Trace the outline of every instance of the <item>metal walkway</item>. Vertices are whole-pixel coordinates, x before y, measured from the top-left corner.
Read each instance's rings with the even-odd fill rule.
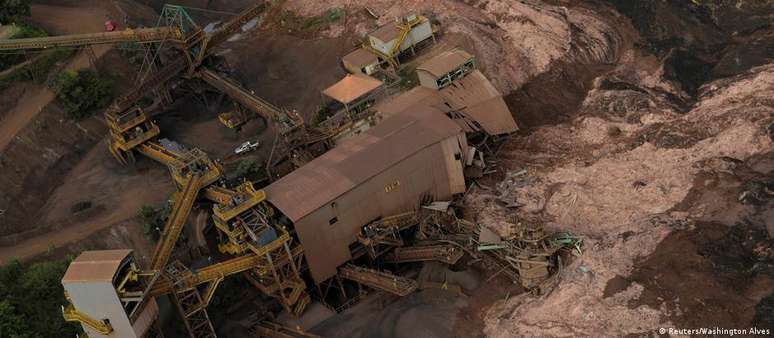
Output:
[[[154,256],[151,265],[151,269],[159,271],[164,268],[173,250],[175,244],[181,232],[190,212],[197,195],[201,187],[203,176],[196,173],[191,173],[188,177],[185,185],[182,191],[178,192],[174,202],[173,209],[164,227],[163,232],[154,252]]]
[[[181,32],[175,27],[158,27],[156,28],[128,29],[120,31],[80,34],[34,38],[12,39],[4,39],[0,40],[0,51],[7,50],[18,50],[43,49],[61,47],[71,47],[100,44],[110,44],[122,42],[151,43],[169,40],[180,40],[182,36]]]
[[[351,280],[361,284],[399,296],[405,296],[413,292],[418,288],[418,284],[416,280],[411,279],[384,272],[352,265],[348,265],[343,267],[339,268],[339,275],[343,278]]]

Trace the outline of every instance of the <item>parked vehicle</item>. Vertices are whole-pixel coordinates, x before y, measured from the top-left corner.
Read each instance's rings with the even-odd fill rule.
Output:
[[[246,141],[236,148],[234,151],[237,155],[246,153],[254,150],[261,146],[259,141]]]

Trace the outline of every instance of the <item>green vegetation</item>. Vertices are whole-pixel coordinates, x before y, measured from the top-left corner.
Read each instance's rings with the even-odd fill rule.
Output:
[[[233,177],[239,178],[244,177],[249,179],[252,178],[258,178],[265,177],[265,169],[260,162],[253,158],[249,158],[240,161],[233,173]]]
[[[18,18],[22,16],[30,16],[30,0],[0,0],[0,23],[7,24]]]
[[[415,87],[419,82],[415,67],[403,66],[398,69],[396,73],[400,78],[398,84],[401,88],[408,89]]]
[[[140,219],[143,232],[146,237],[154,242],[157,242],[163,229],[166,221],[171,211],[171,207],[170,203],[165,203],[162,207],[158,208],[148,205],[142,205],[138,210],[137,214]]]
[[[312,127],[316,127],[336,113],[327,105],[322,105],[318,107],[318,108],[312,119],[311,124]]]
[[[40,52],[32,52],[28,54],[20,53],[16,53],[0,54],[0,71],[5,71],[21,63],[30,60],[28,64],[6,73],[0,76],[0,90],[4,89],[13,82],[26,81],[34,81],[38,83],[42,83],[46,82],[54,66],[73,55],[76,50],[70,49],[54,49]],[[15,30],[10,39],[21,38],[43,37],[48,35],[42,29],[23,23],[14,24]]]
[[[65,322],[62,317],[60,307],[66,303],[61,282],[70,260],[40,262],[27,265],[23,265],[16,260],[4,266],[0,266],[0,337],[32,338],[37,337],[73,337],[81,331],[77,324]]]
[[[9,39],[31,38],[48,36],[42,29],[23,23],[20,24],[13,24],[12,28],[10,28],[13,32],[9,37]],[[28,54],[21,52],[8,52],[10,53],[0,54],[0,72],[7,69],[39,54],[36,53]]]
[[[58,76],[53,85],[62,108],[74,119],[82,119],[91,116],[96,109],[106,107],[112,100],[115,94],[115,84],[113,79],[106,76],[102,76],[94,70],[84,69],[77,72],[67,71],[63,72]]]

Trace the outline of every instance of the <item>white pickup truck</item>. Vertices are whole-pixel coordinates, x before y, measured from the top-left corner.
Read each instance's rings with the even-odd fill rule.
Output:
[[[254,150],[260,147],[260,141],[246,141],[237,147],[234,151],[235,154],[240,155],[238,154],[243,154]]]

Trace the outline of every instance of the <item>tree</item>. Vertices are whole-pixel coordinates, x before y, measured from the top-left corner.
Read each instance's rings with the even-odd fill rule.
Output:
[[[58,77],[54,84],[58,99],[66,113],[77,120],[91,116],[95,109],[102,108],[108,105],[112,99],[115,91],[113,80],[106,77],[101,77],[96,71],[88,69],[84,69],[77,72],[67,71],[61,73]]]
[[[35,263],[26,266],[16,261],[0,267],[0,319],[0,337],[14,337],[18,338],[37,337],[73,337],[79,332],[79,327],[75,324],[65,322],[61,314],[61,306],[65,304],[64,291],[61,284],[61,280],[70,260],[60,260]]]
[[[11,22],[14,19],[20,16],[30,16],[30,0],[0,0],[0,23],[6,24]]]
[[[23,316],[16,312],[15,308],[8,300],[2,300],[0,303],[0,337],[10,337],[21,338],[32,337],[29,335],[30,329],[25,325],[25,321]]]

